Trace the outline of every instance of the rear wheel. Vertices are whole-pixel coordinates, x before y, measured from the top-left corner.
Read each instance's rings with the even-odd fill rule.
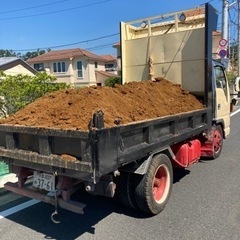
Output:
[[[146,173],[138,183],[136,187],[135,194],[136,201],[139,208],[143,211],[150,214],[155,215],[161,212],[164,208],[169,199],[171,192],[173,179],[173,175],[172,166],[171,162],[167,156],[163,154],[160,154],[153,157],[152,161],[150,162],[149,167]]]
[[[136,210],[137,206],[135,198],[135,175],[132,173],[125,172],[121,172],[121,174],[120,176],[116,178],[116,191],[115,195],[118,201],[125,206]]]
[[[217,125],[214,131],[213,149],[213,158],[215,159],[219,157],[221,153],[223,145],[223,134],[222,127],[219,125]]]

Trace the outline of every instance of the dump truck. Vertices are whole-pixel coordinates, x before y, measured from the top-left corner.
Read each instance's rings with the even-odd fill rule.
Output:
[[[55,208],[52,215],[52,220],[56,222],[55,217],[58,207],[82,214],[87,204],[74,201],[71,197],[74,192],[86,191],[94,195],[101,195],[116,198],[125,205],[152,215],[160,213],[168,202],[171,193],[173,182],[173,169],[181,169],[199,161],[200,157],[216,158],[220,156],[223,145],[223,140],[230,134],[230,99],[229,88],[223,65],[218,61],[212,60],[212,35],[217,27],[217,12],[209,3],[201,7],[142,19],[130,22],[121,22],[121,62],[122,82],[141,81],[148,79],[154,79],[160,76],[180,85],[194,95],[204,104],[205,108],[193,111],[110,127],[104,127],[104,115],[102,111],[95,112],[92,117],[92,124],[89,130],[69,130],[5,124],[0,124],[0,159],[9,165],[10,172],[17,174],[18,179],[17,183],[7,182],[4,187],[8,190],[18,194],[52,204]]]

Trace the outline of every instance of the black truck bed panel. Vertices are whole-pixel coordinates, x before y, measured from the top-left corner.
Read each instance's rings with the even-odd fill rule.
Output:
[[[110,128],[96,129],[89,131],[47,129],[34,127],[30,127],[10,125],[0,125],[0,156],[10,164],[50,172],[57,171],[61,174],[74,177],[88,181],[96,181],[103,175],[114,171],[124,164],[128,163],[148,155],[150,153],[167,146],[186,139],[198,134],[207,129],[207,119],[208,109],[201,110],[134,123]]]
[[[165,117],[158,119],[147,121],[134,125],[134,127],[130,125],[125,126],[119,129],[119,142],[118,161],[118,165],[136,160],[149,155],[149,153],[155,152],[166,147],[175,143],[180,142],[197,135],[211,127],[207,125],[207,121],[208,109],[181,114]]]

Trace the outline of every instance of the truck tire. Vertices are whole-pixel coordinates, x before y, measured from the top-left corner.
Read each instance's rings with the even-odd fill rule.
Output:
[[[136,209],[137,207],[136,201],[135,198],[135,175],[132,173],[125,172],[121,172],[120,176],[116,178],[116,189],[115,196],[117,200],[118,201],[125,206],[132,209]]]
[[[221,153],[223,145],[223,131],[221,126],[219,125],[217,125],[214,132],[213,149],[213,159],[215,159],[219,157]]]
[[[150,164],[146,173],[139,182],[136,187],[135,194],[136,201],[139,209],[146,213],[153,215],[159,214],[164,208],[169,199],[171,193],[173,180],[173,173],[172,166],[171,162],[167,156],[163,154],[159,154],[154,156]]]

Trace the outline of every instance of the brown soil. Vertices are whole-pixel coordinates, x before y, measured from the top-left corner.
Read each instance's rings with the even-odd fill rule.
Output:
[[[2,124],[11,124],[49,128],[87,130],[93,113],[99,110],[104,111],[104,121],[105,127],[117,126],[114,122],[116,119],[120,119],[120,124],[126,124],[132,122],[181,113],[204,108],[203,105],[193,96],[179,86],[163,79],[159,79],[155,82],[150,81],[140,82],[134,82],[123,85],[119,85],[115,88],[105,87],[91,87],[79,89],[70,89],[58,91],[47,95],[37,100],[15,114],[1,121]]]

